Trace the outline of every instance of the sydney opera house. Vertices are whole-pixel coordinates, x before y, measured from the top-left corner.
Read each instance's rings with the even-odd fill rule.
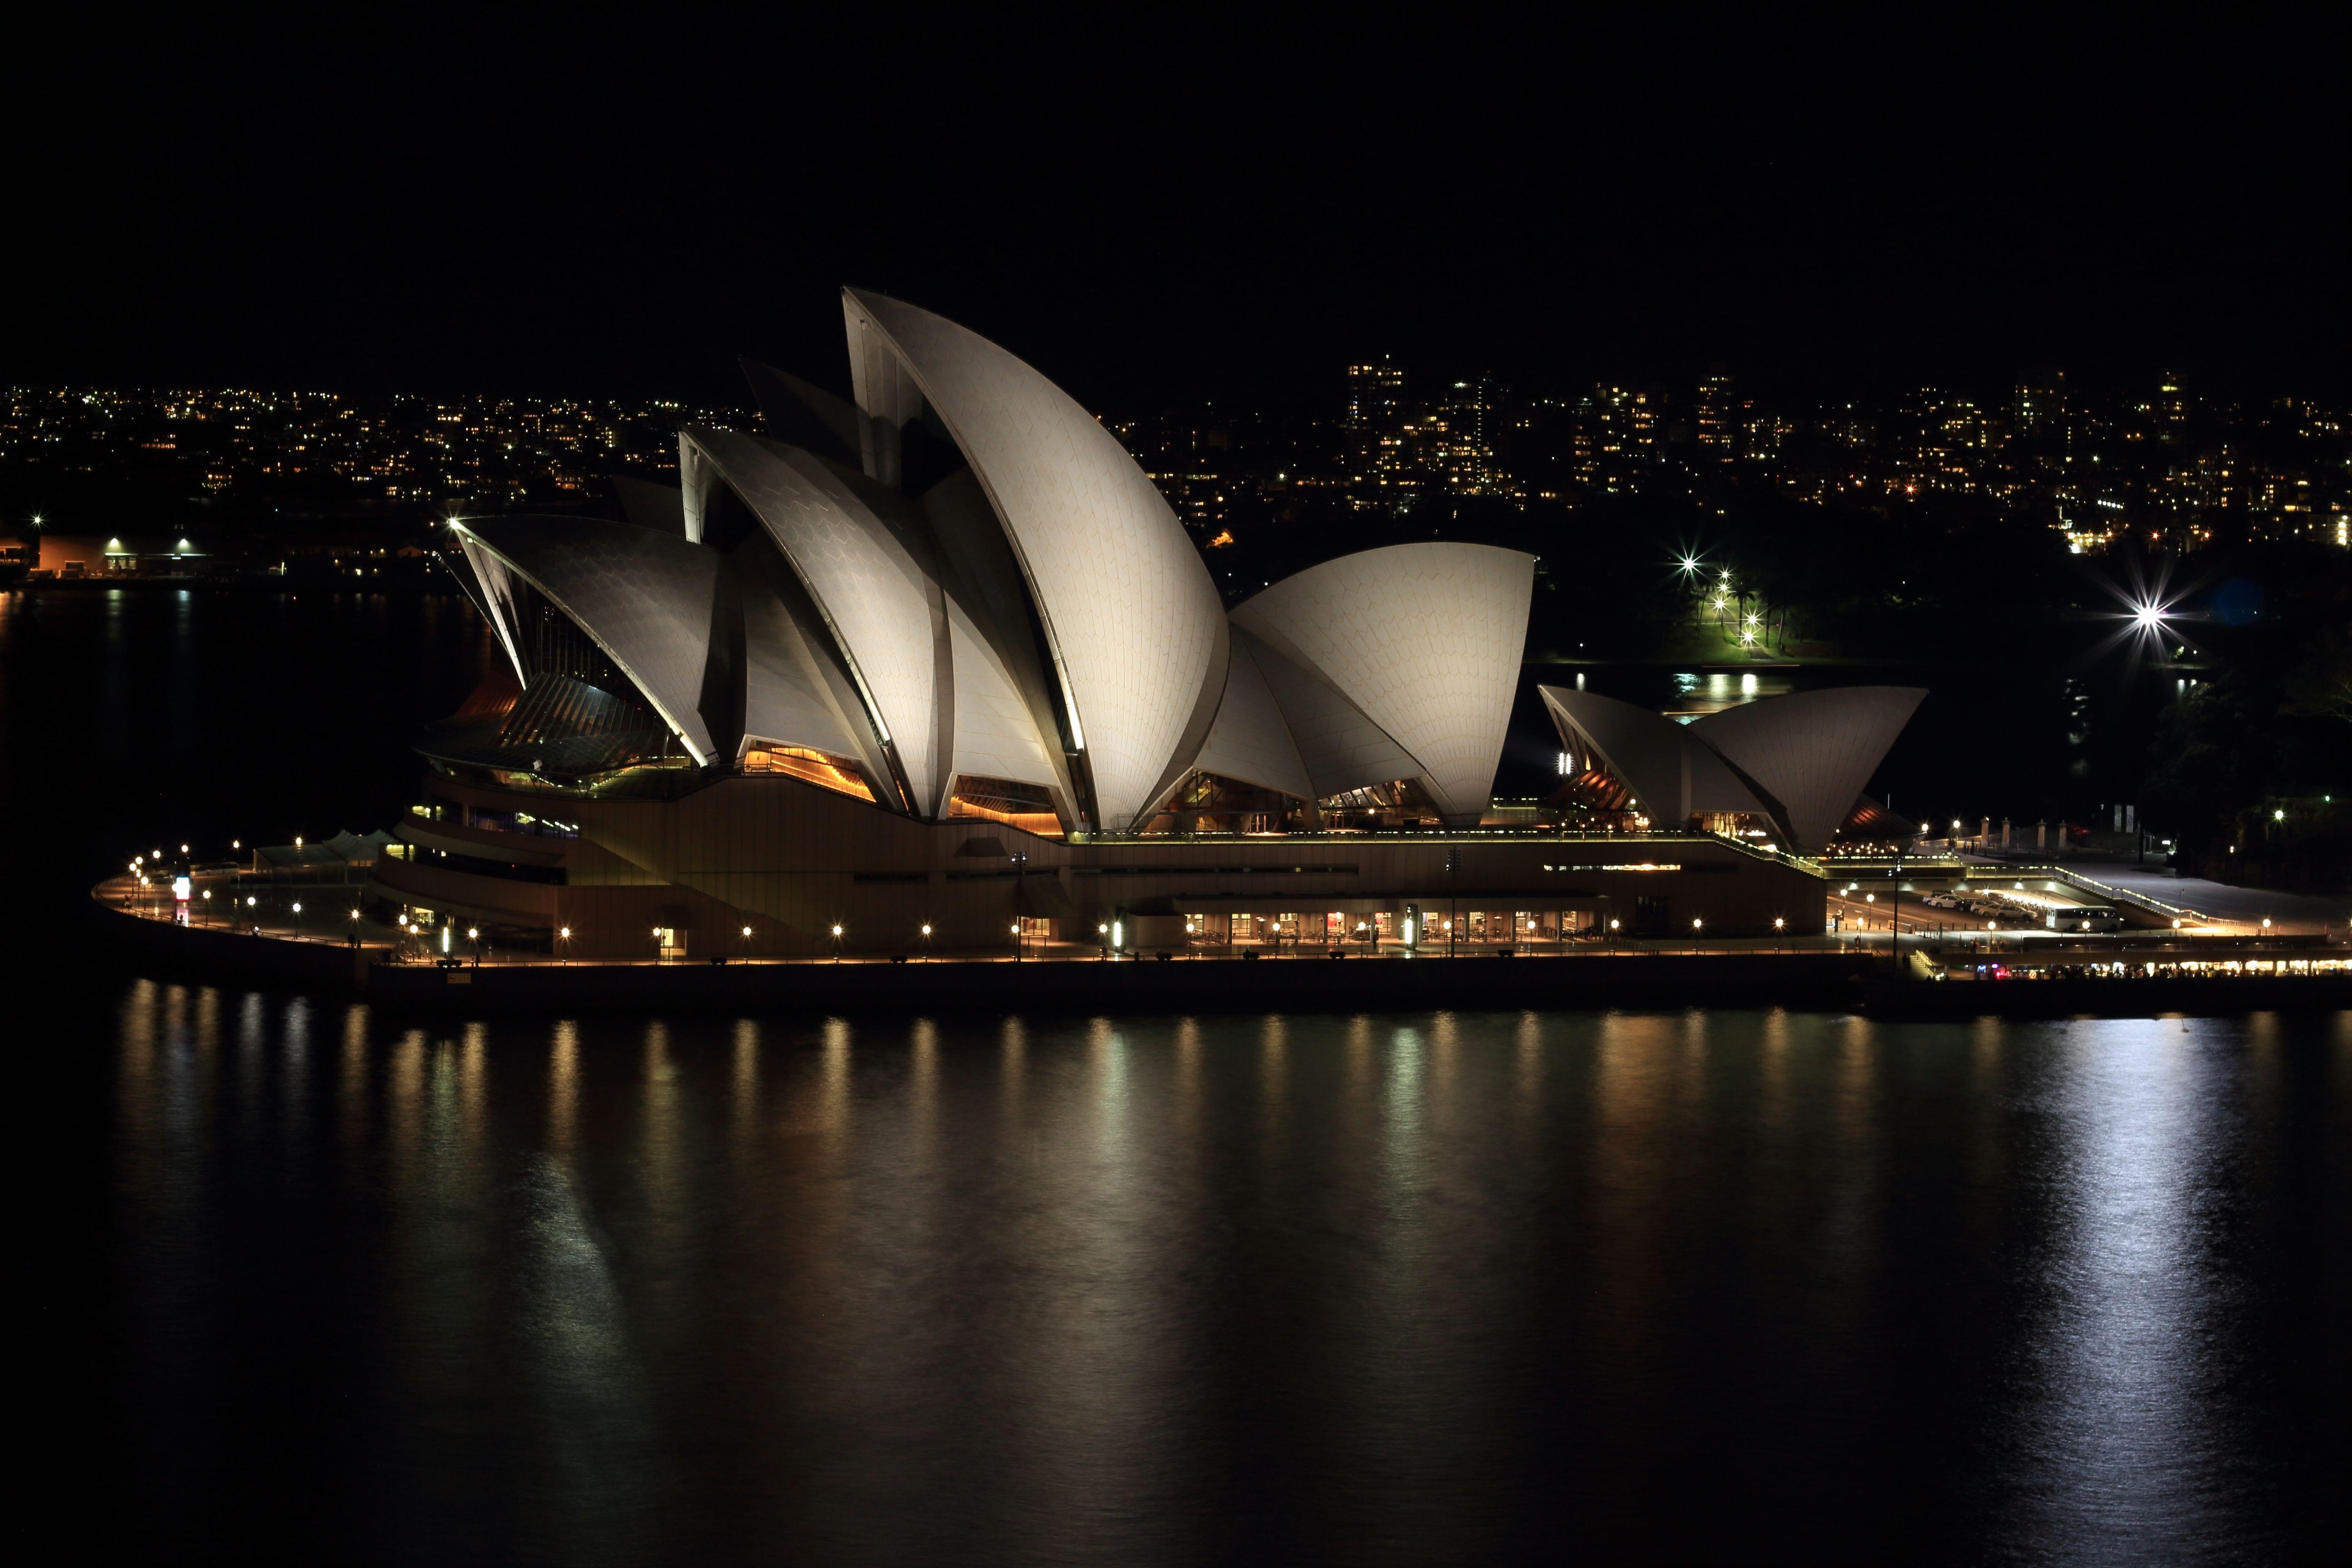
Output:
[[[753,365],[761,430],[681,429],[677,489],[616,479],[629,521],[514,515],[451,521],[448,559],[503,648],[506,668],[422,740],[424,795],[373,871],[373,893],[424,920],[456,918],[583,957],[990,951],[1041,939],[1147,949],[1191,942],[1562,940],[1578,932],[1819,929],[1824,884],[1810,860],[1839,827],[1920,694],[1874,688],[1758,703],[1687,725],[1583,692],[1543,689],[1564,749],[1599,785],[1613,832],[1568,834],[1500,824],[1490,799],[1525,652],[1533,559],[1463,542],[1402,544],[1329,560],[1227,607],[1192,542],[1147,476],[1097,419],[1024,362],[950,321],[871,292],[844,290],[853,400]]]

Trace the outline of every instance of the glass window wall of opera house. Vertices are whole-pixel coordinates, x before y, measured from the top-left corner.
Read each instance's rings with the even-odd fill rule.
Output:
[[[583,957],[644,956],[653,930],[669,952],[1004,952],[1019,944],[1421,947],[1565,942],[1610,934],[1758,934],[1821,928],[1825,885],[1815,863],[1922,694],[1871,688],[1764,701],[1687,726],[1584,692],[1542,689],[1580,793],[1573,831],[1490,798],[1523,660],[1534,565],[1526,553],[1457,542],[1402,544],[1326,561],[1227,609],[1191,540],[1151,482],[1098,421],[1028,364],[956,323],[887,297],[844,290],[852,398],[750,364],[762,431],[682,428],[676,488],[616,479],[628,519],[491,515],[451,520],[444,556],[505,652],[501,670],[422,740],[423,795],[370,874],[371,897]]]

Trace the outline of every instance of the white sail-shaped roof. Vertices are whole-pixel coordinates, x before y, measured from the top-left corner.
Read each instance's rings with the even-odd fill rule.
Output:
[[[1638,705],[1594,693],[1543,685],[1538,689],[1567,748],[1591,753],[1631,790],[1635,805],[1659,828],[1681,828],[1695,812],[1768,813],[1768,809],[1713,751],[1675,721]]]
[[[1237,627],[1234,637],[1264,678],[1300,756],[1313,797],[1320,799],[1368,785],[1423,777],[1426,768],[1321,674]]]
[[[1087,411],[1022,360],[953,322],[880,295],[845,290],[857,389],[872,433],[897,428],[908,413],[868,357],[877,342],[887,344],[951,435],[991,501],[1032,592],[1076,749],[1091,784],[1097,827],[1131,826],[1197,751],[1225,687],[1228,626],[1208,571],[1164,500],[1116,439]],[[887,460],[868,468],[888,478]]]
[[[1194,765],[1205,772],[1311,801],[1318,796],[1299,750],[1260,663],[1261,649],[1246,632],[1234,631],[1224,696]]]
[[[953,661],[954,731],[950,785],[958,774],[1008,780],[1057,789],[1060,782],[1014,683],[961,606],[950,599],[946,604]]]
[[[583,630],[637,688],[699,763],[712,762],[714,746],[698,710],[719,559],[716,553],[678,537],[624,523],[581,518],[510,517],[453,521],[450,526],[533,586]]]
[[[742,600],[744,643],[744,736],[773,743],[807,748],[860,761],[878,774],[874,784],[887,786],[887,770],[864,726],[840,710],[832,694],[818,654],[779,597],[761,591],[757,582],[748,585]],[[877,788],[877,799],[887,797],[887,788]]]
[[[502,563],[476,541],[460,532],[460,547],[478,586],[480,604],[521,682],[529,686],[529,674],[520,650],[520,636],[512,585]]]
[[[903,544],[843,479],[812,454],[725,430],[694,429],[680,433],[681,452],[690,449],[750,507],[801,579],[852,672],[886,743],[895,752],[919,816],[937,816],[943,803],[950,742],[942,721],[946,628],[940,587]]]
[[[1784,696],[1727,709],[1696,720],[1687,728],[1780,805],[1798,853],[1820,854],[1844,821],[1881,761],[1927,694],[1923,688],[1855,687]]]
[[[1277,653],[1318,674],[1418,763],[1417,774],[1443,814],[1453,821],[1475,821],[1489,803],[1522,661],[1533,579],[1533,557],[1518,552],[1467,543],[1431,542],[1387,547],[1329,561],[1277,583],[1232,611],[1232,620]]]

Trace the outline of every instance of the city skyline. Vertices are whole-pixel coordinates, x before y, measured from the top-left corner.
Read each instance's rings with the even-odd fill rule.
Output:
[[[1611,384],[1525,393],[1491,377],[1448,381],[1382,357],[1342,366],[1322,407],[1269,415],[1242,399],[1171,405],[1154,415],[1097,415],[1141,464],[1201,544],[1211,548],[1251,503],[1296,494],[1402,514],[1427,494],[1576,508],[1606,496],[1658,494],[1670,477],[1769,489],[1799,504],[1878,503],[1937,495],[1979,495],[2042,511],[2078,554],[2145,525],[2157,543],[2189,551],[2212,540],[2216,521],[2255,538],[2315,533],[2338,545],[2352,497],[2352,413],[2310,397],[2214,397],[2186,377],[2159,375],[2121,394],[2088,389],[2054,366],[2019,373],[2004,396],[1984,399],[1931,386],[1811,402],[1757,396],[1723,364],[1679,387]],[[748,404],[695,406],[667,400],[343,395],[331,392],[10,388],[0,392],[0,455],[11,476],[0,491],[0,529],[20,530],[45,507],[70,530],[77,476],[88,481],[82,500],[121,487],[107,511],[139,495],[173,511],[235,510],[241,496],[335,512],[550,504],[611,510],[610,474],[674,474],[679,426],[757,416]]]

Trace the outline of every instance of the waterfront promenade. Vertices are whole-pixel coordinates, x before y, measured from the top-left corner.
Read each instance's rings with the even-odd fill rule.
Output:
[[[129,960],[208,982],[232,980],[355,991],[383,1006],[556,1014],[586,1006],[686,1010],[1064,1011],[1401,1010],[1429,1008],[1756,1006],[1912,1012],[2217,1012],[2352,1005],[2352,949],[2315,933],[2269,936],[2134,931],[2085,938],[1906,929],[1898,945],[1884,931],[1769,939],[1540,942],[1403,951],[1398,944],[1193,946],[1116,953],[1084,944],[1025,942],[1020,952],[908,952],[790,957],[754,953],[584,959],[478,940],[458,926],[447,953],[359,915],[343,888],[236,893],[229,880],[187,904],[125,875],[96,888],[90,905],[108,942]]]

